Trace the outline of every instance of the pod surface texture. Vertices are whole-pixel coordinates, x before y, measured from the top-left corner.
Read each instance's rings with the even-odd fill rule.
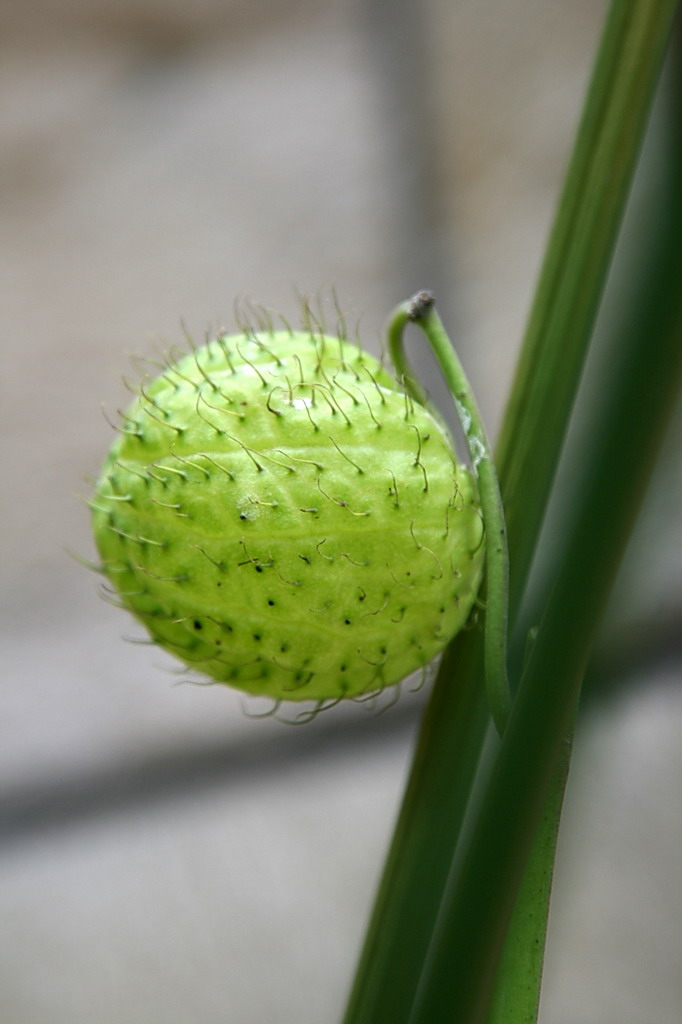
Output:
[[[103,570],[123,605],[143,623],[153,640],[199,673],[253,694],[288,700],[323,700],[366,695],[395,683],[432,660],[466,621],[476,596],[485,557],[476,485],[468,469],[458,464],[446,432],[428,410],[409,398],[377,360],[351,343],[311,331],[252,332],[220,337],[180,358],[152,381],[143,382],[106,460],[92,500],[94,534]]]

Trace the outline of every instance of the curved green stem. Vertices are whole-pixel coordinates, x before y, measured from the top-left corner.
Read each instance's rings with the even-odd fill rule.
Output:
[[[640,361],[627,374],[635,387],[617,414],[611,409],[617,466],[607,460],[593,474],[605,490],[587,512],[584,532],[565,564],[575,563],[575,595],[567,602],[565,593],[556,601],[553,633],[540,630],[527,658],[536,678],[532,695],[522,708],[523,686],[519,689],[501,747],[508,747],[519,722],[513,769],[506,753],[495,781],[495,807],[486,817],[486,835],[472,844],[474,827],[492,779],[484,772],[475,806],[470,792],[480,756],[487,717],[481,677],[479,631],[462,632],[446,650],[422,726],[409,782],[344,1019],[345,1024],[500,1023],[531,1021],[539,983],[544,922],[539,916],[532,942],[537,958],[532,977],[513,960],[514,931],[524,923],[525,895],[508,925],[530,844],[537,840],[546,785],[565,745],[578,699],[562,693],[582,666],[564,667],[564,656],[582,647],[574,619],[595,614],[584,607],[600,577],[604,545],[611,545],[624,498],[633,498],[635,450],[654,441],[653,423],[666,407],[682,353],[680,159],[670,183],[676,197],[672,216],[666,188],[659,191],[668,238],[655,264],[650,299],[635,294],[624,323],[640,336]],[[498,443],[498,461],[513,570],[510,586],[510,621],[517,619],[629,187],[677,0],[613,0],[540,281],[512,395]],[[552,726],[552,756],[548,759],[548,707],[560,697],[568,713]],[[611,374],[620,378],[624,338],[619,338]],[[570,498],[577,511],[586,503],[586,491],[571,488]],[[405,307],[393,327],[399,334],[411,316]],[[608,514],[596,533],[595,508]],[[612,396],[611,377],[598,402]],[[505,962],[498,976],[499,956],[506,941]],[[587,456],[597,456],[600,444],[587,447]],[[469,806],[471,828],[462,822]],[[403,357],[398,337],[394,352]],[[532,762],[520,773],[523,758]]]
[[[465,373],[435,309],[433,293],[422,291],[397,307],[390,316],[387,328],[387,340],[390,354],[395,367],[409,393],[423,404],[426,399],[424,390],[411,371],[403,350],[403,331],[408,322],[414,322],[422,329],[433,351],[452,397],[467,442],[473,473],[477,479],[486,538],[486,563],[485,674],[489,707],[498,732],[502,733],[510,711],[511,701],[507,673],[507,633],[509,580],[507,542],[503,506],[491,450],[479,409]]]

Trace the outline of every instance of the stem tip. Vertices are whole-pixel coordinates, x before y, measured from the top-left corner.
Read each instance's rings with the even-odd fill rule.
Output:
[[[435,296],[433,292],[429,290],[419,290],[408,302],[407,314],[410,321],[417,321],[424,317],[435,304]]]

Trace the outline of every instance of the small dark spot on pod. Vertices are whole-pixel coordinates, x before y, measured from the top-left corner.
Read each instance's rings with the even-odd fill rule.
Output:
[[[201,621],[197,619],[196,618],[193,622],[193,626],[195,630],[200,630],[204,627]]]

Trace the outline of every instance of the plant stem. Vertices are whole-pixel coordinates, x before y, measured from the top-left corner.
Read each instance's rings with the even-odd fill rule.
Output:
[[[584,671],[598,624],[682,382],[682,124],[678,97],[672,157],[660,185],[658,207],[650,219],[641,287],[622,325],[609,372],[609,386],[601,394],[591,424],[592,445],[585,449],[581,480],[573,483],[574,500],[554,584],[545,602],[546,610],[532,648],[494,770],[462,866],[446,900],[411,1024],[443,1024],[458,1021],[515,1024],[536,1019],[541,961],[527,945],[519,961],[512,946],[528,937],[527,911],[535,915],[544,897],[531,894],[533,874],[552,864],[551,817],[558,812],[571,732]],[[525,869],[525,875],[508,932],[506,922],[514,907],[514,894]],[[538,820],[550,808],[550,816],[538,830]],[[496,961],[506,940],[500,968]]]
[[[533,1024],[537,1019],[540,997],[548,916],[560,820],[571,757],[572,738],[569,734],[563,746],[559,763],[549,789],[541,819],[528,858],[508,930],[496,978],[486,1024]]]
[[[566,425],[575,396],[645,128],[651,101],[677,6],[676,0],[612,0],[609,10],[581,121],[533,302],[511,393],[496,449],[496,459],[504,498],[509,544],[511,550],[510,607],[514,616],[523,594],[527,569],[531,562]]]
[[[498,468],[507,521],[510,558],[510,616],[513,629],[558,460],[664,50],[676,6],[673,0],[613,0],[559,209],[546,256],[498,448]],[[420,979],[463,824],[471,787],[485,736],[487,717],[483,692],[479,630],[459,635],[443,660],[423,722],[413,766],[345,1018],[345,1024],[408,1024]],[[541,815],[544,794],[535,792],[530,823],[522,827],[525,842],[520,860],[517,852],[499,908],[502,922],[488,919],[492,955],[477,942],[477,960],[467,999],[453,1005],[450,987],[430,1024],[440,1020],[470,1024],[484,1019],[488,999],[534,822]],[[458,949],[436,943],[432,948],[444,970],[457,965]],[[577,696],[571,693],[571,711],[563,723],[562,738],[568,735]],[[420,990],[421,1020],[431,990],[424,984]],[[503,850],[493,829],[488,858]],[[559,644],[572,646],[566,619]],[[517,773],[513,779],[522,791],[526,781]],[[537,665],[537,642],[529,659]],[[543,675],[540,697],[548,697]],[[509,824],[503,804],[500,821]],[[507,730],[503,744],[512,743]],[[547,765],[530,765],[546,772]]]
[[[489,719],[482,679],[480,630],[461,632],[444,654],[433,691],[422,722],[417,747],[396,828],[378,890],[359,965],[344,1019],[347,1024],[375,1024],[379,1021],[407,1024],[447,877],[451,868],[452,854],[467,809]]]
[[[663,434],[678,395],[682,371],[682,194],[665,228],[661,248],[667,259],[653,267],[643,311],[659,329],[653,346],[640,321],[622,338],[619,355],[596,429],[597,443],[586,453],[585,476],[561,566],[523,676],[494,769],[460,872],[447,897],[410,1024],[450,1024],[454,1020],[473,1024],[486,1019],[501,950],[526,860],[573,722],[584,671],[598,625]]]
[[[504,513],[495,466],[485,427],[467,377],[435,309],[433,293],[423,291],[398,306],[389,318],[387,333],[389,351],[394,364],[408,391],[418,399],[423,398],[423,391],[407,364],[403,348],[403,331],[408,322],[413,321],[422,329],[430,344],[454,402],[456,410],[468,447],[473,474],[477,478],[486,543],[486,606],[484,651],[486,692],[492,716],[499,733],[503,732],[511,704],[507,670],[508,591],[509,587],[508,558]]]

